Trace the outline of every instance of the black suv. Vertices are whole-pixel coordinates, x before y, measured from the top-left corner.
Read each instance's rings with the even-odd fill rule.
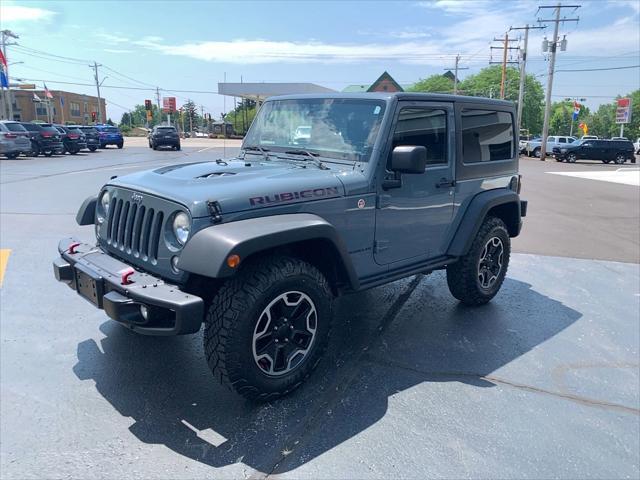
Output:
[[[596,160],[600,160],[604,163],[609,163],[613,161],[617,164],[624,164],[628,158],[633,163],[635,163],[634,146],[629,140],[600,140],[588,139],[586,140],[580,140],[562,147],[553,147],[553,154],[558,162],[565,161],[569,163],[574,163],[579,159]]]
[[[176,150],[180,150],[181,149],[179,136],[176,128],[171,126],[155,126],[149,136],[149,148],[153,148],[155,150],[162,146],[169,146]]]
[[[76,129],[83,133],[85,137],[87,146],[86,148],[92,152],[96,151],[100,147],[99,133],[95,128],[91,126],[70,125],[67,127],[71,128]]]
[[[70,127],[56,124],[57,125],[52,125],[61,133],[64,149],[65,151],[73,155],[77,154],[81,150],[87,148],[86,137],[82,132],[74,127]]]
[[[25,128],[28,131],[31,142],[31,155],[36,156],[42,154],[49,157],[55,153],[64,153],[64,148],[60,132],[49,124],[38,124],[26,122],[20,122]]]

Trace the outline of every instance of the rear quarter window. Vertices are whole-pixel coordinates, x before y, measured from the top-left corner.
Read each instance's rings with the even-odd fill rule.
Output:
[[[5,126],[8,131],[17,132],[25,132],[26,130],[21,124],[17,123],[4,123],[3,125]]]
[[[513,117],[510,112],[485,109],[463,109],[461,113],[462,141],[462,155],[464,164],[509,160],[514,157],[515,142]]]

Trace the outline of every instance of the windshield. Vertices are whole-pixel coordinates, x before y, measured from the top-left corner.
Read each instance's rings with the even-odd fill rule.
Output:
[[[370,155],[378,133],[385,108],[385,102],[377,100],[343,99],[296,99],[294,100],[278,100],[266,102],[261,108],[248,133],[243,144],[244,147],[259,146],[267,150],[277,151],[298,150],[303,149],[330,158],[363,161],[367,161]]]

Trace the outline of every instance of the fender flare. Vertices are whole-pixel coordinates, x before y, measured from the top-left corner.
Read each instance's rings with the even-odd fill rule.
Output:
[[[321,217],[313,214],[299,213],[260,217],[211,226],[198,231],[186,244],[178,260],[178,268],[184,271],[212,278],[223,278],[233,276],[237,270],[228,266],[226,260],[229,255],[238,255],[242,261],[254,253],[303,241],[321,239],[329,241],[338,253],[338,260],[343,268],[350,286],[354,289],[359,288],[359,281],[347,250],[335,227]]]
[[[521,208],[519,195],[511,190],[505,189],[494,189],[489,191],[481,192],[473,197],[467,207],[447,251],[447,255],[458,257],[467,253],[489,210],[497,206],[507,204],[516,204],[518,215],[517,221],[519,226],[521,219]]]
[[[91,196],[86,198],[79,209],[76,216],[76,221],[80,226],[91,225],[95,224],[95,213],[97,202],[97,196]]]

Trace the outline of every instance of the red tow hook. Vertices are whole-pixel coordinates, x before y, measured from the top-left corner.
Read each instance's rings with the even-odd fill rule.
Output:
[[[80,246],[82,244],[79,242],[75,242],[71,244],[70,244],[68,248],[68,252],[69,254],[73,254],[77,253],[76,250],[76,248]]]
[[[121,276],[121,285],[129,285],[133,283],[134,283],[130,278],[135,272],[136,271],[132,268],[128,268],[120,272]]]

